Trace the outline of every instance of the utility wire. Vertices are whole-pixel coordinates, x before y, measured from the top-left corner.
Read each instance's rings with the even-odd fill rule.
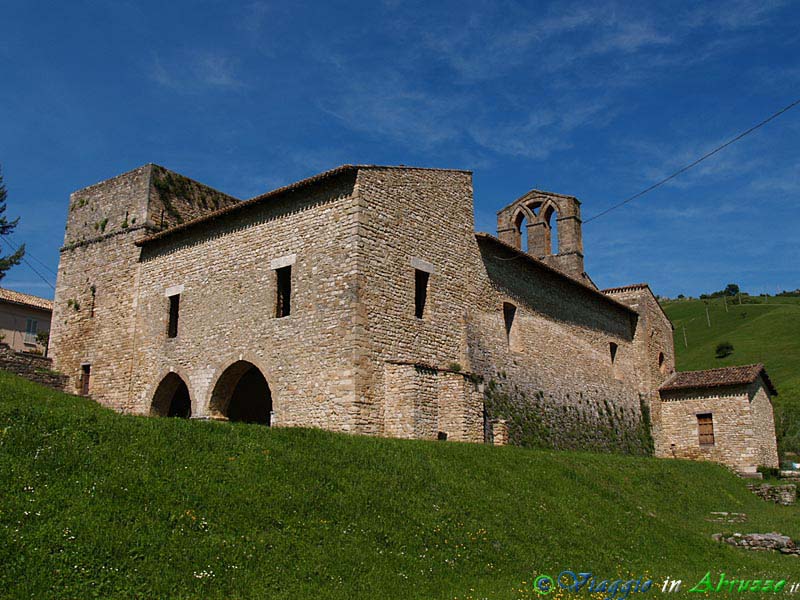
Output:
[[[55,286],[44,276],[29,263],[23,255],[21,261],[27,266],[43,281],[51,288],[55,291]],[[5,236],[0,236],[0,239],[8,245],[12,250],[12,251],[16,252],[17,248],[6,239]]]
[[[25,256],[34,260],[43,268],[54,276],[58,274],[49,267],[42,261],[35,256],[29,253],[26,248]],[[10,241],[7,236],[2,236],[8,244],[13,250],[15,252],[18,250]]]
[[[711,151],[663,179],[645,189],[585,220],[583,223],[586,224],[607,214],[613,211],[661,186],[716,154],[722,150],[738,141],[800,104],[800,98],[793,102],[777,112]]]

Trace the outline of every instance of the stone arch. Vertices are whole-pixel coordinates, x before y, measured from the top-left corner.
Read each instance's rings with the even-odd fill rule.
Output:
[[[517,248],[527,252],[528,249],[528,227],[536,221],[536,214],[524,205],[519,205],[512,219],[514,237],[514,241],[513,245]]]
[[[272,421],[273,404],[272,391],[262,370],[255,363],[240,358],[223,370],[217,379],[211,394],[209,402],[209,410],[211,417],[219,419],[271,425]]]
[[[174,372],[168,372],[160,381],[153,394],[150,409],[150,415],[155,416],[189,418],[192,414],[192,398],[187,383],[181,376]]]
[[[558,221],[559,213],[558,206],[554,203],[549,201],[540,209],[539,218],[544,225],[543,231],[545,239],[544,246],[546,254],[551,255],[559,254],[559,242]]]

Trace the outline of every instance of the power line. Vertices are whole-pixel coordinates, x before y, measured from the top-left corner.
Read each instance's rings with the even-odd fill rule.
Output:
[[[34,260],[46,270],[54,276],[57,276],[57,273],[47,266],[44,262],[40,260],[35,256],[29,253],[26,248],[25,256]],[[11,247],[14,252],[18,251],[18,247],[15,248],[14,246],[6,236],[2,236],[10,247]]]
[[[45,277],[30,264],[23,255],[21,261],[30,269],[51,288],[55,291],[55,286]],[[18,249],[5,238],[5,236],[0,236],[0,239],[8,245],[12,249],[15,253]]]
[[[755,125],[689,164],[656,183],[626,199],[585,220],[583,223],[586,224],[607,214],[640,197],[661,186],[704,161],[729,146],[738,141],[800,104],[800,99],[797,100]]]

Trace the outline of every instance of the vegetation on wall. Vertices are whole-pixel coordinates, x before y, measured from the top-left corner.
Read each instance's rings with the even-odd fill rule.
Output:
[[[606,400],[600,403],[588,399],[581,393],[571,398],[567,395],[567,402],[560,401],[540,390],[528,395],[508,379],[503,371],[497,373],[485,383],[486,410],[490,419],[503,419],[508,423],[510,442],[516,445],[533,448],[549,448],[561,450],[589,450],[605,452],[618,452],[641,455],[653,454],[653,440],[650,432],[649,411],[640,418],[638,414],[621,406],[616,406]]]

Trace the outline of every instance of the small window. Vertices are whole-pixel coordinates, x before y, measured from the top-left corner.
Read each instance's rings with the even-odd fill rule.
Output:
[[[509,349],[515,352],[521,351],[519,340],[518,324],[515,323],[516,319],[517,308],[513,303],[503,302],[503,315],[507,342]]]
[[[26,332],[24,338],[24,343],[30,345],[35,345],[37,342],[38,325],[38,321],[33,319],[27,319],[26,328]]]
[[[610,342],[609,345],[611,364],[614,365],[616,364],[616,359],[618,350],[618,346],[615,342]]]
[[[663,374],[665,374],[667,368],[664,354],[663,352],[659,352],[658,357],[658,365],[659,371]]]
[[[279,318],[289,316],[291,311],[291,266],[288,266],[276,269],[276,307],[275,316]]]
[[[697,414],[699,441],[700,446],[709,446],[714,445],[714,430],[712,413]]]
[[[89,396],[90,386],[91,365],[87,364],[83,364],[81,368],[80,391],[83,396]]]
[[[429,273],[415,268],[415,314],[416,318],[423,318],[427,300],[428,289]]]
[[[169,297],[169,320],[167,332],[168,338],[175,338],[178,334],[178,328],[180,305],[180,293]]]

